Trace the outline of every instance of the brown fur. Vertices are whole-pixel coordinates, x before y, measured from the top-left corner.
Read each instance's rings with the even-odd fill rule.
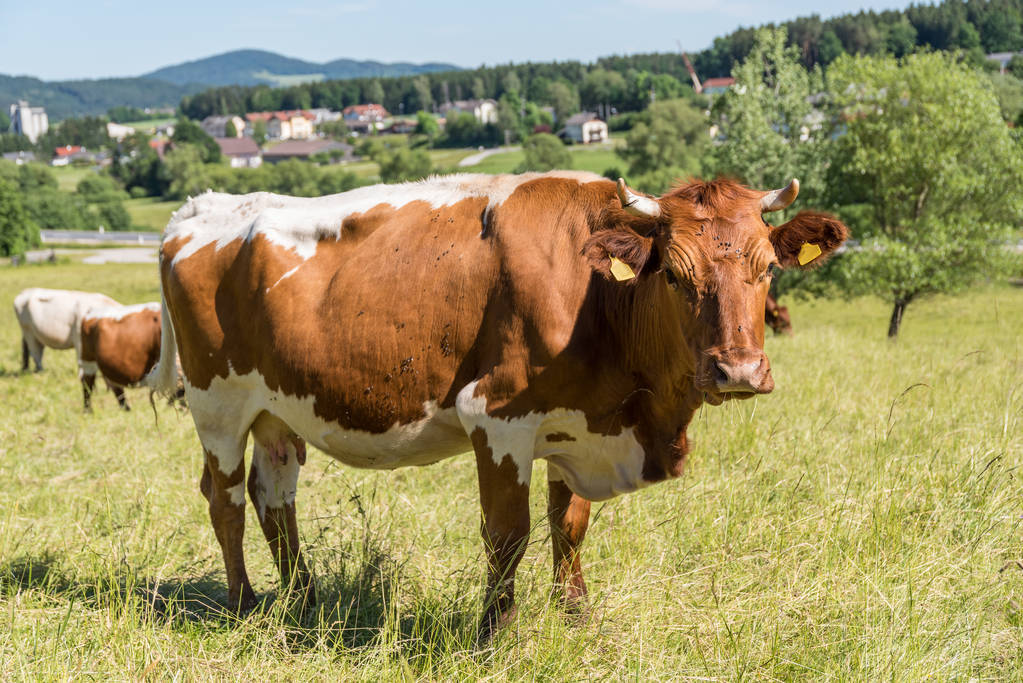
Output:
[[[161,311],[144,310],[126,315],[118,320],[112,318],[83,316],[81,327],[81,360],[96,363],[100,372],[116,396],[122,408],[129,408],[122,389],[139,384],[159,359],[161,338]],[[96,376],[82,373],[82,380],[85,409],[89,409]]]
[[[801,211],[793,219],[773,230],[770,238],[782,267],[796,267],[806,271],[821,266],[832,252],[848,239],[849,233],[845,225],[832,215],[813,211]],[[804,266],[799,266],[797,258],[804,243],[816,243],[822,250],[823,254]]]

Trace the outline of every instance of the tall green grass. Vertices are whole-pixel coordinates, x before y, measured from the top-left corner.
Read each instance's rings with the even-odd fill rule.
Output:
[[[189,417],[161,403],[155,423],[143,390],[128,392],[134,411],[121,414],[109,392],[98,395],[93,415],[84,415],[71,352],[47,351],[45,373],[21,375],[18,333],[12,314],[0,320],[0,523],[0,671],[9,679],[136,678],[389,680],[394,679],[927,679],[1019,680],[1023,675],[1023,553],[1020,466],[1023,456],[1023,290],[992,286],[961,296],[913,303],[897,344],[886,342],[887,309],[879,302],[788,301],[797,333],[766,341],[778,387],[771,396],[701,411],[691,428],[694,447],[685,477],[596,506],[583,558],[593,603],[583,623],[568,621],[548,599],[550,574],[542,464],[535,469],[532,503],[535,532],[518,575],[519,619],[485,652],[473,647],[483,573],[477,489],[471,455],[425,468],[378,472],[351,469],[312,452],[298,485],[299,526],[319,584],[319,607],[302,619],[288,610],[253,513],[249,512],[246,546],[249,571],[264,608],[240,619],[222,612],[226,589],[220,553],[198,487],[202,456]],[[0,300],[29,285],[103,290],[126,303],[155,299],[158,291],[155,267],[62,265],[0,270]]]

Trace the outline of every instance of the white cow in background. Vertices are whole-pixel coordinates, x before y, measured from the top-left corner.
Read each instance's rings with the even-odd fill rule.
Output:
[[[80,348],[80,318],[93,306],[121,306],[117,301],[103,294],[79,291],[30,288],[19,293],[14,300],[14,310],[22,331],[22,371],[28,370],[30,355],[34,361],[37,372],[42,370],[42,358],[44,347],[59,349]]]

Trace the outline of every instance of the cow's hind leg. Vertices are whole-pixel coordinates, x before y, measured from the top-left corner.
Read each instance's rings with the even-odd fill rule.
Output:
[[[118,404],[123,410],[127,411],[131,410],[126,398],[124,388],[116,385],[110,384],[109,387],[114,394],[118,402]]]
[[[548,512],[551,532],[553,554],[554,588],[555,596],[561,598],[566,608],[573,613],[585,610],[587,590],[581,568],[579,552],[589,524],[590,502],[572,492],[564,482],[549,478]]]
[[[22,340],[22,366],[21,368],[22,372],[26,372],[29,367],[29,360],[30,356],[28,344],[26,339],[23,335]]]
[[[264,413],[257,421],[253,429],[254,444],[253,457],[248,480],[248,490],[273,557],[279,569],[284,587],[296,591],[301,596],[303,608],[315,604],[315,588],[300,549],[296,518],[295,497],[300,466],[305,462],[305,443],[280,421]],[[258,428],[266,424],[267,419],[274,421],[279,427],[275,438],[266,439],[266,431]]]
[[[35,366],[35,371],[39,372],[43,370],[42,362],[44,346],[33,334],[23,335],[23,370],[28,370],[28,361],[24,354],[27,352],[29,356],[33,359]]]
[[[85,411],[90,412],[92,411],[91,404],[91,399],[95,386],[96,374],[90,374],[82,371],[80,378],[83,392],[83,406]]]
[[[232,446],[224,439],[211,439],[200,431],[200,439],[204,445],[204,469],[199,488],[208,501],[210,519],[222,551],[227,575],[229,607],[234,610],[244,611],[256,605],[256,598],[246,572],[243,550],[245,499],[244,439]]]

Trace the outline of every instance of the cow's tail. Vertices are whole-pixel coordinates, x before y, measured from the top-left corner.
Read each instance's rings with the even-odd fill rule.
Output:
[[[151,394],[156,393],[168,399],[179,393],[179,374],[176,339],[171,317],[168,310],[167,301],[161,282],[161,344],[159,360],[144,380],[144,384],[150,388]]]

